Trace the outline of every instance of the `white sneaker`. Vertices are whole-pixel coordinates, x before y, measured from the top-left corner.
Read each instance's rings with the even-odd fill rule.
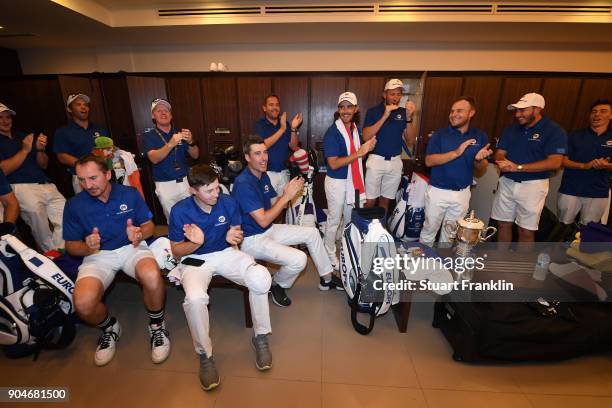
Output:
[[[118,342],[122,332],[121,327],[117,320],[114,325],[106,329],[99,339],[95,354],[94,361],[96,366],[103,366],[109,363],[114,357],[116,349],[116,343]]]
[[[152,361],[156,364],[164,362],[169,356],[171,347],[170,343],[169,334],[166,329],[165,322],[163,322],[160,324],[149,325],[148,327],[151,339],[151,351]]]

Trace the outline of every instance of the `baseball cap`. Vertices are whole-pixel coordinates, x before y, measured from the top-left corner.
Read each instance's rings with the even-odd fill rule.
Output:
[[[0,104],[0,113],[4,112],[8,112],[10,114],[14,116],[16,115],[16,112],[5,105],[1,103]]]
[[[516,103],[508,105],[507,108],[509,110],[521,109],[529,107],[537,107],[544,108],[545,104],[545,101],[543,96],[539,94],[535,93],[527,93],[520,98]]]
[[[399,88],[403,88],[404,85],[403,84],[401,80],[397,79],[390,79],[385,85],[384,89],[385,91],[387,90]]]
[[[342,101],[347,101],[353,105],[357,106],[357,99],[356,95],[352,92],[343,92],[339,97],[338,102],[338,106]]]
[[[160,98],[154,99],[151,104],[151,113],[153,113],[155,109],[159,106],[164,106],[169,110],[171,110],[171,104],[167,101],[163,99]]]
[[[77,99],[80,98],[84,100],[85,102],[89,104],[90,102],[90,97],[85,94],[81,93],[77,93],[77,94],[69,94],[66,102],[66,106],[68,106]]]

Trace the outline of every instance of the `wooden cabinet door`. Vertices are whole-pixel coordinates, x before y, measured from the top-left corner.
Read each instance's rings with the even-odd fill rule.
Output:
[[[502,76],[465,76],[464,81],[462,94],[466,96],[471,96],[475,99],[476,107],[476,114],[472,120],[471,125],[486,132],[490,140],[492,139],[495,125],[501,91],[502,81]]]
[[[199,144],[200,152],[199,161],[204,161],[208,159],[208,148],[206,133],[204,127],[204,116],[200,83],[200,78],[196,77],[172,77],[166,79],[166,83],[169,101],[172,106],[173,124],[179,128],[185,128],[191,130],[195,141]]]
[[[306,77],[297,77],[278,77],[273,79],[273,92],[279,96],[281,104],[281,111],[287,112],[287,119],[290,123],[294,115],[300,112],[303,114],[303,122],[300,128],[299,140],[303,147],[309,147],[308,140],[308,136],[310,133],[309,98],[309,79]]]
[[[363,124],[367,110],[381,103],[385,81],[385,77],[379,76],[364,77],[360,76],[353,77],[351,76],[348,81],[348,90],[356,94],[361,112],[361,127]]]
[[[581,78],[544,78],[542,93],[545,99],[545,107],[542,113],[558,123],[568,132],[574,123],[574,116],[576,113],[576,106],[578,102],[581,83]]]
[[[542,78],[536,77],[507,77],[503,79],[502,91],[499,104],[493,138],[497,140],[501,137],[501,133],[505,127],[513,122],[513,112],[507,110],[507,106],[518,101],[524,94],[532,92],[540,93],[542,85]]]
[[[262,107],[264,103],[264,98],[272,93],[272,81],[271,77],[264,77],[256,76],[254,77],[239,77],[237,81],[238,93],[238,98],[240,129],[240,140],[243,141],[245,137],[254,133],[255,124],[263,115]]]
[[[573,130],[588,127],[589,123],[590,105],[595,101],[599,99],[606,99],[610,100],[612,97],[612,79],[608,78],[585,78],[582,82],[582,88],[575,108],[576,110],[573,122],[570,130]],[[609,217],[612,223],[612,216]]]
[[[240,134],[238,123],[238,106],[236,98],[237,93],[236,88],[236,78],[231,76],[210,77],[202,78],[201,83],[204,113],[204,127],[208,140],[208,149],[211,154],[216,147],[223,148],[233,145],[240,146]]]
[[[104,103],[99,81],[97,78],[90,78],[85,76],[59,75],[58,78],[62,93],[64,104],[69,94],[83,93],[90,97],[90,120],[94,123],[103,126],[108,129],[108,125],[104,108]]]
[[[326,76],[324,77],[313,77],[311,80],[311,94],[310,117],[311,121],[310,130],[310,148],[316,148],[318,143],[322,143],[325,132],[333,122],[334,113],[337,109],[338,96],[345,91],[346,83],[346,77]]]
[[[426,145],[432,132],[448,125],[448,117],[452,101],[460,95],[462,90],[463,78],[459,77],[427,77],[425,83],[422,110],[422,114],[419,138],[419,144],[417,151],[419,155],[424,154]]]

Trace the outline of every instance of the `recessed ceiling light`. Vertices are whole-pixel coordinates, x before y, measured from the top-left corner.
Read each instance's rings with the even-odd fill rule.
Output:
[[[0,25],[0,29],[3,29],[5,27],[1,26]]]

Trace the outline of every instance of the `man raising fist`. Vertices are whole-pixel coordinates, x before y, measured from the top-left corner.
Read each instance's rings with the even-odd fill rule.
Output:
[[[151,212],[136,189],[110,182],[111,175],[105,160],[90,154],[76,161],[76,172],[82,191],[66,203],[63,219],[63,235],[66,242],[66,250],[70,255],[85,257],[79,269],[74,295],[75,308],[81,319],[89,324],[98,326],[103,332],[97,345],[94,361],[97,366],[102,366],[110,362],[115,354],[116,344],[121,335],[121,327],[116,318],[110,315],[102,300],[104,294],[119,269],[142,285],[145,306],[149,316],[149,329],[153,363],[161,363],[169,356],[170,343],[164,320],[165,290],[159,268],[153,255],[143,240],[153,235],[154,228]]]

